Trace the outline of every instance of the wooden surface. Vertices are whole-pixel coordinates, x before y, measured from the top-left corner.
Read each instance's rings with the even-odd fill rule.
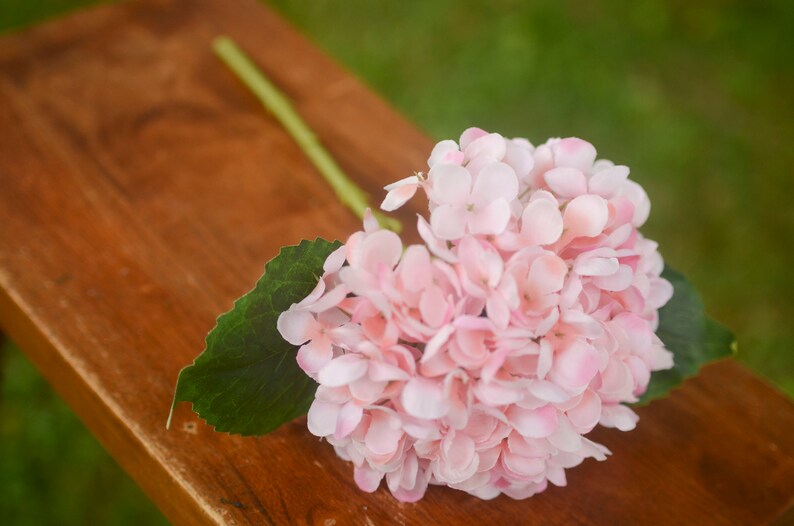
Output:
[[[199,352],[216,316],[251,287],[279,246],[317,235],[342,238],[357,227],[291,141],[210,53],[210,38],[222,32],[234,37],[296,102],[298,108],[351,175],[379,197],[378,188],[422,168],[432,143],[269,11],[250,0],[144,1],[86,12],[0,40],[0,327],[22,348],[113,455],[175,524],[284,524],[748,524],[791,523],[794,494],[794,409],[789,401],[732,361],[713,365],[669,398],[641,410],[639,429],[628,434],[600,429],[591,435],[615,453],[606,463],[588,462],[569,472],[569,485],[520,502],[503,497],[486,503],[452,490],[433,487],[419,504],[399,504],[383,488],[370,496],[355,489],[350,466],[335,457],[331,447],[308,434],[301,419],[266,437],[245,439],[213,433],[181,405],[170,433],[164,427],[178,370]]]

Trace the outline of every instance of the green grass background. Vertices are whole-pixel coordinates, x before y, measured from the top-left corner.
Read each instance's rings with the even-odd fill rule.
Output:
[[[423,2],[347,0],[276,0],[272,3],[308,36],[353,71],[433,137],[455,137],[470,124],[539,142],[550,136],[578,135],[594,142],[602,156],[632,167],[632,176],[646,187],[654,205],[645,233],[658,241],[667,260],[687,274],[703,293],[709,313],[738,333],[739,359],[791,395],[794,391],[794,114],[794,1],[668,0],[601,1],[427,0]],[[155,524],[164,519],[107,456],[17,350],[6,350],[0,398],[0,524]],[[92,2],[81,0],[0,0],[0,31],[8,31]]]

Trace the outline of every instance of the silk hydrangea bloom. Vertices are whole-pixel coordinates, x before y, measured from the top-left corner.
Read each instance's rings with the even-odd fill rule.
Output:
[[[373,217],[325,262],[324,273],[313,293],[281,315],[277,326],[285,339],[299,347],[298,363],[319,385],[307,419],[310,432],[331,442],[339,456],[354,463],[354,478],[361,490],[373,492],[383,480],[397,500],[418,501],[431,483],[445,485],[488,500],[503,493],[519,500],[544,490],[548,483],[566,485],[565,471],[588,458],[604,460],[609,450],[585,437],[597,424],[631,431],[638,416],[623,403],[636,401],[646,388],[652,371],[672,367],[672,357],[655,334],[658,310],[672,295],[672,286],[659,276],[664,265],[656,244],[637,232],[649,214],[649,199],[639,184],[628,179],[629,169],[597,158],[594,146],[578,138],[552,139],[539,146],[473,128],[464,132],[459,141],[438,142],[428,161],[429,171],[391,184],[382,207],[391,211],[401,206],[421,189],[429,197],[429,221],[419,216],[418,229],[424,244],[405,246],[394,232],[379,229]]]

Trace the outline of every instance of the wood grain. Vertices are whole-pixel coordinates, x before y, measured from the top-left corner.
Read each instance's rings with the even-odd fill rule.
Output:
[[[182,405],[170,433],[164,426],[178,370],[199,353],[216,316],[251,287],[279,246],[317,235],[344,238],[358,223],[339,204],[290,139],[213,57],[209,43],[216,34],[227,33],[237,40],[296,102],[296,106],[347,171],[375,196],[382,185],[422,169],[432,143],[345,71],[324,56],[275,15],[252,0],[143,0],[90,11],[0,40],[0,327],[21,347],[112,454],[174,523],[183,524],[765,524],[791,520],[794,501],[794,408],[791,402],[732,361],[714,364],[667,399],[642,409],[639,428],[628,434],[602,429],[592,433],[615,453],[606,463],[589,462],[570,472],[569,485],[520,502],[503,497],[486,503],[445,488],[431,488],[423,501],[414,505],[396,503],[384,489],[368,495],[355,489],[350,466],[335,457],[331,447],[309,435],[301,419],[266,437],[244,439],[214,433]],[[410,224],[413,210],[403,214]]]

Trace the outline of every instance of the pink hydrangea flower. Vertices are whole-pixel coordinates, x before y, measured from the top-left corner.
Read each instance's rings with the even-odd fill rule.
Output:
[[[428,176],[419,173],[388,186],[382,208],[394,211],[423,189],[429,200],[429,220],[419,216],[417,228],[425,244],[405,247],[397,234],[380,229],[369,215],[364,230],[353,234],[344,246],[329,256],[315,291],[280,316],[278,328],[285,340],[299,346],[298,363],[319,385],[308,419],[309,431],[331,443],[340,457],[353,463],[355,481],[363,491],[376,491],[382,480],[397,499],[408,503],[422,498],[429,484],[447,485],[487,500],[502,494],[519,500],[543,491],[549,484],[566,485],[565,471],[588,458],[604,460],[610,451],[585,437],[597,425],[633,430],[639,417],[627,406],[645,391],[652,371],[672,367],[672,357],[655,334],[659,310],[672,296],[672,286],[660,276],[664,264],[655,244],[638,233],[651,208],[641,185],[628,179],[629,169],[597,158],[594,146],[578,138],[552,139],[539,146],[473,128],[465,131],[457,143],[448,139],[437,144],[428,160]]]

